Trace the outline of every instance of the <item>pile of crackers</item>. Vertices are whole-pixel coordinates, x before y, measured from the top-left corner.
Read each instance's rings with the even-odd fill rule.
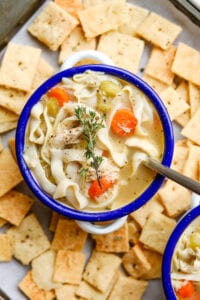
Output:
[[[171,120],[180,126],[183,138],[176,142],[172,166],[176,170],[196,180],[200,181],[200,68],[200,52],[177,39],[181,34],[181,27],[155,13],[121,0],[85,0],[83,4],[81,0],[57,0],[48,1],[27,29],[31,37],[38,42],[38,47],[9,43],[0,67],[0,134],[15,128],[20,114],[29,97],[40,84],[53,75],[55,71],[43,57],[42,48],[46,47],[58,53],[58,65],[63,63],[69,55],[81,50],[96,49],[108,55],[116,65],[137,74],[141,73],[140,67],[146,46],[151,49],[149,58],[142,74],[142,78],[155,89],[163,101],[169,113]],[[49,228],[52,235],[51,240],[32,211],[34,199],[22,193],[19,187],[23,180],[17,165],[14,148],[14,138],[9,140],[10,149],[4,148],[0,139],[0,227],[4,227],[0,237],[0,262],[8,262],[15,259],[30,267],[26,276],[19,283],[19,288],[28,299],[36,300],[59,299],[57,300],[76,299],[94,300],[142,299],[150,280],[161,277],[162,256],[168,239],[176,224],[176,220],[191,207],[191,191],[167,179],[162,187],[154,197],[141,208],[130,214],[125,225],[113,233],[101,236],[89,235],[81,230],[74,221],[53,212]],[[88,238],[94,246],[90,257],[86,257],[83,251]]]

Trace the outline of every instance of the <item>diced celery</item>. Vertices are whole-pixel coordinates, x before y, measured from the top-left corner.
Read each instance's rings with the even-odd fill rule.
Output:
[[[106,112],[110,111],[110,110],[112,106],[112,99],[105,96],[100,93],[98,93],[97,96],[97,109],[101,110],[101,111],[106,113]]]
[[[49,116],[55,117],[57,114],[59,110],[59,104],[57,100],[54,98],[52,97],[48,99],[46,103],[47,108],[47,112]]]
[[[200,248],[200,233],[198,232],[193,232],[190,237],[190,247],[193,249],[197,247]]]
[[[100,91],[101,91],[106,95],[104,96],[111,97],[115,97],[120,90],[120,85],[114,82],[107,80],[103,81],[102,81],[100,85]]]

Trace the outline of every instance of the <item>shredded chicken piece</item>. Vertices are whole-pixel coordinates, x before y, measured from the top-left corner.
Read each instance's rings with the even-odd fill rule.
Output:
[[[80,142],[79,138],[83,131],[83,130],[82,126],[78,126],[74,128],[66,128],[64,124],[60,124],[57,128],[57,129],[54,135],[50,137],[50,145],[55,148],[58,148],[63,149],[66,145],[75,144],[79,143]]]
[[[103,160],[99,167],[98,172],[98,173],[100,177],[104,176],[108,176],[114,180],[112,181],[118,180],[119,176],[119,168],[115,165],[114,164],[111,160],[107,158],[103,158]],[[87,172],[86,181],[89,182],[96,180],[97,178],[95,169],[91,167],[89,167]]]

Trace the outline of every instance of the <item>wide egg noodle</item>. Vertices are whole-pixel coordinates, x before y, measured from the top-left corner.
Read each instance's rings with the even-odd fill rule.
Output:
[[[116,164],[117,166],[122,167],[127,163],[127,152],[125,148],[124,151],[120,152],[117,151],[117,150],[112,144],[109,137],[109,133],[108,128],[105,127],[100,129],[97,134],[98,142],[102,148],[109,151],[111,156],[113,160]]]
[[[40,100],[32,109],[31,112],[31,114],[29,126],[30,133],[29,136],[30,141],[36,144],[43,144],[45,136],[45,134],[43,128],[41,128],[41,124],[42,122],[41,117],[43,114],[44,109],[42,100],[41,102]]]
[[[57,185],[56,190],[53,196],[54,198],[60,200],[58,199],[66,198],[71,205],[77,209],[84,209],[88,204],[88,199],[80,192],[79,185],[71,180],[67,178],[63,180]]]
[[[38,152],[35,145],[31,143],[26,147],[26,152],[24,156],[24,158],[26,162],[30,168],[34,176],[39,183],[43,190],[52,195],[53,194],[55,193],[56,187],[47,177],[45,173],[44,169],[41,164],[41,162],[38,155]]]
[[[50,150],[51,154],[51,163],[50,167],[51,169],[51,173],[56,183],[57,184],[66,178],[64,171],[63,162],[63,151],[58,149],[52,149]]]
[[[148,131],[146,129],[147,125],[144,129],[143,123],[145,123],[149,126],[152,126],[153,122],[153,111],[151,107],[150,103],[148,103],[146,96],[140,91],[137,88],[131,87],[132,92],[130,95],[130,99],[134,113],[137,119],[137,125],[135,130],[135,134],[138,135],[142,136],[146,136],[148,135]]]
[[[41,157],[44,161],[50,165],[49,148],[48,141],[52,131],[52,124],[50,120],[50,116],[49,118],[47,111],[47,108],[44,109],[44,115],[43,113],[44,119],[44,121],[46,126],[46,130],[43,144],[41,148]]]
[[[157,159],[158,159],[159,155],[159,152],[157,147],[154,143],[149,141],[148,139],[143,137],[143,138],[135,136],[128,138],[125,143],[128,147],[130,147],[134,149],[138,149],[142,151],[142,152],[147,154],[151,157]]]

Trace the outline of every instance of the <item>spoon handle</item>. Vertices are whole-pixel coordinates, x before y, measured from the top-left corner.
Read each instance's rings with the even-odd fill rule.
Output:
[[[149,157],[144,162],[145,165],[149,168],[153,170],[158,172],[159,174],[163,175],[172,180],[183,186],[192,191],[198,194],[200,194],[200,182],[199,182],[188,177],[178,172],[163,165],[159,162]]]

